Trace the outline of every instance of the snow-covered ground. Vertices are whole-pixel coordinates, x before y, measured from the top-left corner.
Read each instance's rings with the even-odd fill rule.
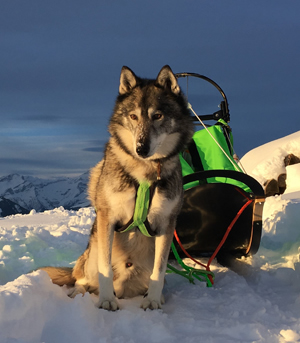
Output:
[[[65,289],[52,284],[46,273],[41,271],[26,273],[42,265],[65,266],[72,265],[85,248],[88,240],[89,232],[95,214],[92,208],[85,208],[78,211],[68,211],[61,208],[40,213],[33,211],[28,215],[17,215],[0,219],[0,294],[0,342],[19,343],[32,342],[87,342],[127,343],[140,342],[201,342],[205,343],[254,342],[300,342],[300,200],[294,192],[294,199],[285,199],[281,196],[267,198],[264,209],[264,222],[261,246],[257,254],[251,258],[239,260],[231,271],[215,263],[212,267],[216,277],[214,286],[208,289],[204,283],[189,284],[187,280],[177,275],[170,274],[166,276],[167,283],[164,292],[167,299],[162,311],[144,311],[139,308],[141,298],[120,300],[121,310],[116,312],[109,312],[95,308],[96,297],[89,294],[71,299],[67,297]],[[282,142],[272,142],[245,155],[242,162],[247,171],[262,182],[270,177],[276,176],[283,171],[283,158],[290,152],[300,155],[300,131]],[[296,180],[289,179],[290,184],[296,184]]]

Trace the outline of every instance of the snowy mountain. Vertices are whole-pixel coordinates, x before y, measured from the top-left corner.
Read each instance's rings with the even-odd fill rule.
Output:
[[[0,197],[0,217],[3,217],[8,216],[14,214],[19,214],[17,213],[24,214],[28,214],[29,212],[28,210],[19,205],[12,201],[2,197]]]
[[[22,176],[17,174],[13,174],[0,178],[0,196],[12,202],[29,211],[34,208],[37,212],[53,209],[57,207],[62,206],[67,209],[76,209],[90,205],[87,199],[87,192],[88,172],[76,178],[71,178],[63,177],[52,179],[43,179],[27,176]],[[5,213],[8,215],[16,213],[13,203],[10,212],[7,203]],[[0,209],[2,208],[2,217],[4,212],[1,203],[0,202]]]
[[[66,290],[53,284],[46,273],[41,271],[29,272],[40,266],[50,265],[57,266],[73,266],[75,261],[85,249],[95,214],[91,207],[83,208],[77,211],[70,211],[60,208],[40,213],[31,212],[27,215],[15,215],[0,219],[0,286],[0,343],[76,342],[155,343],[183,342],[196,343],[273,343],[300,342],[300,233],[299,229],[300,193],[299,175],[287,173],[288,184],[297,185],[297,190],[288,187],[283,195],[271,196],[266,199],[263,214],[263,232],[260,247],[255,256],[238,260],[229,269],[213,262],[212,270],[215,274],[215,285],[209,288],[196,280],[195,286],[179,275],[171,274],[166,275],[166,283],[164,291],[166,303],[161,311],[144,311],[139,308],[142,297],[119,300],[121,310],[113,313],[94,307],[98,297],[87,293],[83,296],[79,295],[72,299],[68,298]],[[242,161],[247,171],[262,180],[275,177],[282,172],[283,164],[282,159],[288,152],[297,154],[300,149],[300,130],[296,135],[289,137],[288,142],[278,141],[272,142],[245,155]],[[191,260],[185,258],[185,263],[197,268]]]

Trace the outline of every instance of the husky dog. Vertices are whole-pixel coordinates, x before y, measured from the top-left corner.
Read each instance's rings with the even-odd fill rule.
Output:
[[[189,141],[193,133],[193,125],[186,101],[182,94],[176,78],[169,66],[164,66],[155,80],[139,78],[129,68],[124,66],[121,71],[119,92],[109,126],[110,138],[106,146],[103,160],[90,170],[89,197],[96,210],[96,218],[92,228],[87,248],[77,261],[73,269],[44,267],[55,284],[72,286],[69,296],[74,297],[77,293],[92,292],[100,295],[97,307],[109,310],[118,310],[117,298],[133,297],[139,295],[144,295],[141,306],[144,309],[159,309],[163,301],[162,291],[169,252],[177,217],[181,208],[183,195],[181,168],[178,154]],[[146,222],[151,237],[143,235],[137,227],[125,232],[120,233],[133,216],[139,184],[146,181],[152,185],[152,196]]]

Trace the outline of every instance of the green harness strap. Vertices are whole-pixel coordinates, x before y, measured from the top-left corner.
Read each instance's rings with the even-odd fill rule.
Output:
[[[210,275],[214,281],[215,276],[213,272],[209,271],[196,269],[188,266],[184,264],[184,263],[180,257],[175,246],[173,242],[172,243],[171,248],[176,259],[179,264],[184,270],[179,270],[169,264],[167,264],[168,269],[166,271],[167,274],[171,273],[175,273],[180,275],[188,279],[190,283],[195,283],[194,278],[202,282],[206,282],[207,287],[212,287],[212,283],[209,277]]]
[[[145,224],[146,221],[149,208],[150,200],[150,188],[151,184],[147,181],[142,181],[139,185],[139,187],[137,191],[137,194],[133,219],[132,223],[127,227],[124,230],[120,231],[121,233],[126,232],[134,228],[134,227],[138,227],[142,234],[148,237],[154,237],[149,232]]]
[[[153,234],[151,235],[145,224],[147,220],[148,213],[150,201],[150,188],[151,184],[147,181],[142,181],[139,185],[137,192],[136,202],[132,221],[126,228],[119,232],[121,233],[129,231],[136,227],[141,231],[141,233],[147,237],[153,237]],[[181,271],[168,264],[168,269],[165,273],[176,273],[188,279],[190,283],[194,283],[194,278],[198,279],[197,280],[206,282],[208,287],[213,286],[208,276],[211,275],[214,280],[214,275],[212,272],[201,270],[186,266],[183,262],[178,253],[173,242],[171,246],[174,255],[177,261],[184,270]]]

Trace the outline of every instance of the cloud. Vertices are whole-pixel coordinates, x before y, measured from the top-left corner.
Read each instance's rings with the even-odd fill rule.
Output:
[[[0,175],[5,175],[13,173],[45,177],[48,175],[70,175],[74,176],[79,175],[87,171],[103,158],[104,140],[87,140],[83,138],[80,139],[76,136],[63,136],[20,136],[0,138],[0,162],[1,168]],[[95,145],[92,146],[89,144],[98,142],[100,143],[97,147],[97,152]],[[95,150],[88,150],[94,146]]]

